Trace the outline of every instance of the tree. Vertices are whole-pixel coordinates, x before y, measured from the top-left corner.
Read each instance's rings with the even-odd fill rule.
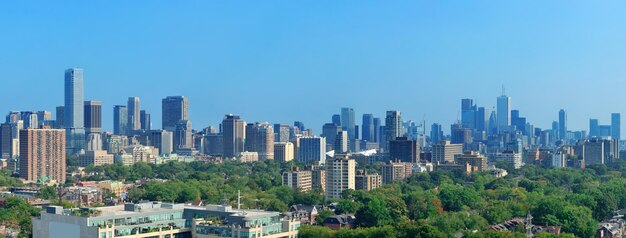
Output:
[[[362,204],[356,201],[351,200],[347,199],[339,199],[338,204],[337,203],[335,212],[339,214],[345,214],[343,213],[353,214],[357,212],[362,206]]]
[[[329,210],[323,210],[319,211],[315,218],[315,223],[319,225],[323,224],[323,222],[326,218],[330,216],[335,215],[335,213]]]
[[[386,225],[391,223],[391,217],[388,209],[386,204],[383,199],[378,198],[374,198],[368,202],[366,206],[361,207],[356,214],[356,221],[359,227],[364,227],[381,226]]]
[[[41,188],[36,197],[47,200],[51,200],[58,199],[58,194],[55,187],[49,186],[45,186]]]

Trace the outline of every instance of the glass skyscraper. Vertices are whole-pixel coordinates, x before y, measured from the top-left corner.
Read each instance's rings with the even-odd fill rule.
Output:
[[[65,71],[65,93],[64,122],[66,130],[66,150],[68,155],[74,155],[82,149],[84,149],[85,143],[84,116],[84,92],[83,69],[77,68],[70,68]]]

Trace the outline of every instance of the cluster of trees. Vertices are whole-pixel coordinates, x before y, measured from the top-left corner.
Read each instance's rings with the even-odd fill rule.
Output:
[[[30,237],[32,233],[32,217],[38,215],[41,210],[32,206],[24,200],[16,197],[10,197],[4,200],[3,208],[0,210],[0,223],[9,227],[14,226],[19,226],[20,230],[19,237]]]
[[[501,223],[516,217],[524,217],[530,213],[535,217],[534,224],[561,226],[565,237],[593,237],[599,221],[614,215],[615,210],[626,208],[626,164],[596,165],[583,169],[563,169],[544,168],[528,165],[504,178],[497,178],[487,173],[468,174],[444,172],[418,173],[405,180],[370,191],[345,191],[341,199],[331,201],[325,200],[321,191],[298,192],[281,185],[281,172],[295,165],[266,161],[251,163],[228,161],[221,164],[195,162],[191,163],[172,162],[161,165],[139,163],[127,168],[119,164],[86,168],[92,175],[86,179],[93,180],[113,179],[130,181],[145,178],[159,178],[167,181],[151,181],[128,192],[129,201],[152,200],[183,202],[200,199],[212,204],[227,202],[235,206],[238,190],[242,195],[242,207],[285,212],[292,204],[328,205],[336,202],[336,214],[355,214],[357,229],[336,231],[320,226],[303,226],[301,232],[301,237],[450,237],[463,234],[467,237],[523,237],[523,228],[510,232],[484,231],[489,225]],[[329,211],[323,211],[317,216],[318,223],[334,213]],[[551,237],[546,233],[539,237]]]

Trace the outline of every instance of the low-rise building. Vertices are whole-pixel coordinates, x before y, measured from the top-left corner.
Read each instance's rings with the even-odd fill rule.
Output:
[[[355,182],[355,189],[358,190],[364,190],[368,191],[379,188],[382,184],[382,176],[377,174],[368,174],[366,170],[358,170],[356,171]]]
[[[33,230],[33,237],[44,238],[62,237],[67,238],[100,237],[144,238],[153,237],[192,237],[196,238],[235,237],[247,238],[258,237],[296,237],[301,223],[293,219],[282,219],[279,213],[259,210],[234,209],[230,206],[218,205],[196,206],[155,202],[136,204],[127,204],[115,206],[94,208],[67,209],[57,206],[50,206],[38,217],[32,218]]]

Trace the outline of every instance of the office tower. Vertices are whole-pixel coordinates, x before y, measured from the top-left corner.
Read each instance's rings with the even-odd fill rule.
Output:
[[[373,142],[380,142],[382,137],[380,133],[381,129],[381,122],[380,118],[373,118],[374,128],[374,138]]]
[[[563,109],[562,108],[559,112],[559,124],[558,137],[557,139],[561,140],[566,138],[567,130],[567,118],[566,111]]]
[[[489,114],[487,109],[483,107],[478,107],[476,113],[475,122],[476,124],[475,129],[479,131],[487,131],[489,122],[488,120],[489,118]]]
[[[191,122],[187,120],[182,120],[177,123],[175,128],[173,141],[174,145],[174,150],[177,151],[181,149],[189,149],[193,148],[192,127]]]
[[[349,151],[349,147],[348,134],[346,131],[342,131],[338,132],[335,138],[334,144],[334,148],[335,154],[344,154],[348,152]]]
[[[507,130],[511,124],[511,98],[507,96],[506,95],[504,91],[504,89],[502,95],[497,98],[497,128],[498,132],[501,132]]]
[[[47,125],[51,122],[52,118],[52,113],[48,111],[37,111],[36,114],[37,114],[38,124],[40,126]],[[54,126],[52,125],[51,125],[49,126]]]
[[[146,131],[151,130],[151,114],[145,110],[141,110],[140,113],[141,130],[142,130]]]
[[[205,147],[206,149],[205,154],[212,155],[222,155],[223,153],[223,137],[221,133],[215,132],[210,132],[205,135],[205,143],[206,143]]]
[[[589,131],[589,137],[598,137],[600,136],[599,127],[599,123],[598,119],[590,119],[589,124],[590,122]]]
[[[294,160],[294,144],[290,142],[277,142],[275,143],[274,144],[274,159],[279,162],[283,163]]]
[[[393,161],[398,161],[410,163],[415,163],[419,162],[420,147],[419,143],[415,140],[410,140],[406,137],[397,137],[396,139],[389,142],[389,159]]]
[[[23,111],[21,112],[20,113],[20,118],[23,122],[24,124],[24,128],[27,128],[36,129],[39,127],[38,122],[38,118],[36,113],[31,111]]]
[[[471,129],[467,128],[464,128],[462,125],[458,124],[452,124],[451,127],[451,143],[454,144],[461,144],[468,145],[472,143],[472,140]]]
[[[29,181],[36,181],[42,178],[48,178],[54,180],[58,183],[64,183],[66,178],[66,162],[65,131],[60,129],[25,129],[20,131],[20,169],[19,173],[20,177]],[[67,125],[73,125],[71,123]]]
[[[114,134],[117,135],[127,135],[128,133],[128,126],[127,115],[128,111],[126,106],[122,105],[118,105],[114,106],[114,119],[113,117],[114,125]]]
[[[158,149],[160,154],[163,155],[167,155],[172,153],[174,149],[173,136],[174,132],[170,132],[165,130],[152,130],[147,132],[148,136],[150,142],[146,145],[152,146]]]
[[[360,129],[359,131],[359,126],[357,125],[355,125],[354,129],[355,137],[354,135],[355,140],[358,140],[360,137],[359,133]],[[358,150],[354,150],[352,151],[356,151]]]
[[[11,158],[13,154],[12,150],[13,138],[14,136],[12,135],[13,131],[13,128],[12,123],[2,123],[0,126],[0,159],[7,159]]]
[[[245,144],[245,150],[251,152],[257,152],[260,160],[274,160],[274,135],[273,126],[266,122],[261,123],[257,122],[255,123],[247,123],[245,130],[246,137]]]
[[[363,190],[368,191],[379,188],[382,184],[382,176],[377,174],[369,174],[368,175],[367,170],[358,170],[356,171],[355,180],[355,189],[358,190]]]
[[[383,184],[390,184],[394,182],[394,181],[403,180],[411,176],[412,172],[412,167],[413,167],[411,163],[389,161],[381,167],[381,171],[382,179]]]
[[[347,131],[349,140],[352,141],[356,138],[355,135],[355,118],[354,109],[352,108],[341,108],[341,123],[343,130]]]
[[[85,131],[87,135],[94,133],[102,133],[102,105],[101,101],[90,100],[92,101],[84,101],[84,113]]]
[[[304,132],[306,129],[304,123],[300,121],[295,121],[294,123],[294,127],[298,128],[299,132]]]
[[[290,138],[290,126],[285,124],[274,124],[275,142],[288,142]]]
[[[434,144],[435,144],[444,139],[444,137],[441,125],[437,123],[433,123],[431,127],[430,137],[431,139],[431,143]]]
[[[63,106],[57,106],[56,109],[55,128],[58,129],[64,129],[65,127],[64,121],[65,119],[64,111],[65,107]]]
[[[621,139],[621,117],[620,113],[612,113],[611,116],[611,135],[612,139],[616,139],[618,141],[622,140]]]
[[[463,126],[463,127],[473,129],[476,127],[476,116],[477,108],[472,99],[462,99],[461,102],[461,122]]]
[[[339,114],[335,114],[333,115],[332,116],[332,123],[336,125],[341,126],[341,116]]]
[[[489,129],[488,131],[490,135],[497,134],[498,132],[498,124],[497,116],[495,111],[492,111],[489,118],[488,129]]]
[[[128,133],[133,133],[131,132],[137,131],[141,129],[140,105],[140,101],[139,97],[129,97],[128,99],[127,106],[128,114],[127,112],[127,117]]]
[[[244,142],[246,133],[245,130],[246,125],[245,121],[238,116],[230,114],[225,116],[222,122],[223,138],[223,153],[224,157],[228,158],[232,158],[237,157],[240,153],[244,151]]]
[[[470,151],[463,154],[457,155],[454,156],[454,160],[456,164],[465,165],[463,164],[468,164],[472,167],[472,171],[486,171],[488,168],[488,158],[482,155],[478,152],[472,151]]]
[[[333,123],[327,123],[323,125],[322,130],[322,137],[325,137],[328,144],[333,146],[329,146],[328,150],[330,150],[334,149],[334,145],[337,134],[342,131],[342,127],[338,125]]]
[[[398,111],[387,111],[385,121],[385,133],[384,137],[382,141],[382,147],[385,152],[389,152],[389,141],[395,140],[398,137],[402,137],[402,124],[401,113]]]
[[[22,120],[21,117],[21,113],[17,111],[10,111],[6,117],[6,122],[9,123],[16,123],[20,120]]]
[[[174,131],[177,123],[183,120],[189,120],[189,102],[187,97],[181,96],[168,96],[162,100],[162,129],[170,131]]]
[[[298,161],[310,164],[324,164],[326,159],[326,138],[322,137],[318,137],[314,136],[312,137],[303,137],[299,138],[299,146],[297,146]]]
[[[374,118],[372,114],[363,114],[362,119],[362,123],[361,127],[362,129],[362,133],[361,137],[363,141],[374,142],[375,140],[375,133]]]
[[[454,163],[454,156],[457,155],[463,154],[463,144],[451,144],[450,141],[445,140],[433,145],[432,148],[432,155],[431,159],[433,163]]]
[[[84,149],[85,143],[84,118],[84,107],[83,70],[78,68],[73,68],[65,70],[65,101],[64,114],[65,118],[64,122],[66,130],[65,139],[66,137],[66,152],[70,155],[76,154],[82,149]]]
[[[354,159],[350,159],[348,155],[336,155],[335,157],[326,162],[326,184],[325,195],[327,199],[340,199],[343,191],[350,189],[355,190],[355,173],[356,163]]]
[[[102,150],[102,146],[103,144],[102,139],[102,135],[99,133],[92,133],[86,135],[86,151],[93,151]]]
[[[312,175],[311,171],[299,171],[296,166],[296,171],[283,172],[282,177],[282,185],[287,186],[291,188],[296,191],[305,192],[312,190]]]

